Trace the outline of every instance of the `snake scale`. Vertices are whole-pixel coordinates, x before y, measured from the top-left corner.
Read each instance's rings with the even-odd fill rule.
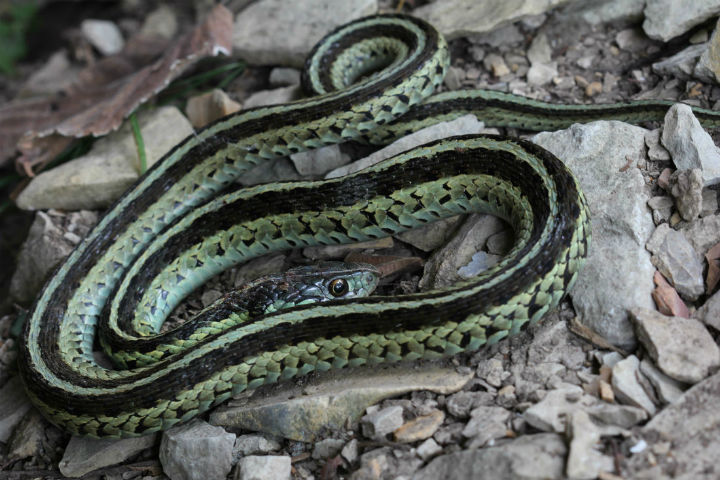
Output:
[[[406,152],[357,173],[336,179],[235,187],[233,181],[249,169],[270,159],[351,139],[381,144],[430,124],[473,112],[487,124],[534,130],[555,129],[595,119],[615,119],[633,122],[662,119],[670,102],[657,101],[607,105],[554,105],[494,91],[470,90],[433,94],[449,65],[448,45],[435,29],[421,20],[401,15],[379,15],[354,21],[325,36],[308,58],[302,84],[316,96],[292,103],[252,109],[228,116],[186,138],[159,161],[120,198],[52,276],[30,311],[20,346],[19,369],[29,397],[48,419],[73,434],[109,437],[144,435],[186,421],[244,390],[326,369],[446,356],[477,349],[523,329],[554,308],[574,282],[586,256],[590,234],[588,208],[575,178],[558,158],[527,141],[497,136],[462,136],[437,141]],[[225,309],[189,321],[197,330],[182,326],[158,337],[156,333],[169,313],[189,293],[218,272],[262,254],[295,247],[355,242],[391,235],[449,216],[473,211],[489,212],[505,218],[514,228],[516,241],[510,253],[495,267],[477,277],[443,289],[393,297],[344,298],[251,316]],[[97,330],[103,334],[100,343],[124,369],[100,367],[92,355]],[[720,124],[714,111],[694,109],[699,119],[710,126]]]

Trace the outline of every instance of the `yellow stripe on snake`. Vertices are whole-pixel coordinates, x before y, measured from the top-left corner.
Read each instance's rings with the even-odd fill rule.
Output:
[[[355,21],[333,31],[316,46],[307,63],[302,83],[316,95],[306,100],[243,111],[220,120],[178,144],[117,201],[48,282],[29,314],[20,350],[20,371],[31,400],[52,422],[75,434],[109,437],[143,435],[186,421],[244,390],[322,370],[444,356],[477,349],[524,329],[555,307],[574,282],[586,256],[589,238],[588,208],[575,178],[559,159],[529,142],[496,136],[468,136],[445,139],[410,150],[360,172],[333,180],[271,184],[241,189],[233,187],[234,180],[253,167],[274,158],[343,141],[364,139],[379,145],[430,124],[472,112],[488,124],[537,130],[562,128],[576,122],[611,118],[634,122],[662,118],[670,102],[643,102],[600,106],[554,105],[498,92],[473,90],[433,94],[449,65],[448,45],[433,27],[420,20],[399,15],[381,15]],[[179,328],[157,336],[163,321],[185,296],[218,272],[268,252],[303,246],[348,243],[389,236],[446,217],[468,212],[488,212],[506,219],[515,230],[516,244],[497,266],[475,278],[447,288],[394,297],[366,296],[376,278],[371,268],[348,272],[332,268],[325,278],[311,280],[310,297],[278,296],[263,281],[231,295]],[[97,364],[92,354],[97,331],[102,334],[100,342],[124,369],[107,369]],[[719,123],[713,111],[695,109],[702,122]],[[293,273],[270,282],[286,290]],[[334,300],[316,304],[320,291]],[[261,298],[264,308],[248,301]]]

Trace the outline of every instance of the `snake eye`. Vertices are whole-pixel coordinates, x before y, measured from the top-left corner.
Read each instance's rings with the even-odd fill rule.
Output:
[[[348,292],[349,288],[348,282],[344,279],[338,278],[331,281],[329,285],[329,290],[332,295],[336,297],[339,297],[344,295]]]

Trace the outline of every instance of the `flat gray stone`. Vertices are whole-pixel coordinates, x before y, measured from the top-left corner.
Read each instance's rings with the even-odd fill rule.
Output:
[[[698,382],[706,377],[720,365],[720,350],[712,337],[701,322],[693,318],[671,317],[665,316],[656,311],[636,308],[631,311],[636,324],[638,338],[661,371],[678,381],[693,384]]]
[[[280,449],[281,447],[280,443],[273,439],[263,435],[253,434],[247,434],[236,437],[233,449],[233,454],[235,462],[240,458],[246,456],[258,454],[266,454]]]
[[[443,245],[455,232],[465,217],[461,215],[458,215],[427,224],[407,231],[397,235],[397,238],[417,248],[426,252],[430,252]]]
[[[675,403],[666,407],[639,431],[639,435],[650,447],[639,453],[632,455],[627,464],[626,478],[650,479],[667,478],[659,476],[663,472],[672,472],[672,478],[692,480],[713,480],[718,477],[717,454],[720,449],[720,437],[717,432],[720,427],[720,372],[689,388]],[[653,445],[668,442],[673,446],[663,456],[653,452]]]
[[[238,472],[235,478],[238,480],[265,480],[269,479],[286,480],[290,480],[291,476],[291,458],[288,456],[249,456],[241,459],[238,463]]]
[[[616,426],[622,428],[630,428],[648,419],[648,415],[647,411],[641,408],[628,405],[613,404],[604,402],[600,402],[587,409],[588,414],[594,419],[606,425]]]
[[[656,73],[662,75],[673,75],[687,80],[692,75],[701,56],[708,48],[707,43],[702,44],[692,45],[671,56],[660,61],[652,64],[652,70]]]
[[[673,285],[685,299],[694,300],[704,293],[703,265],[698,254],[682,233],[671,228],[666,222],[657,227],[655,231],[646,244],[647,249],[653,253],[651,261],[656,267]]]
[[[497,217],[485,214],[472,214],[456,232],[451,240],[442,248],[434,252],[425,264],[423,275],[419,283],[420,289],[431,289],[451,285],[468,277],[461,269],[471,263],[475,254],[484,247],[489,237],[505,229],[505,224]],[[484,264],[484,270],[497,264],[496,258],[494,262],[490,260]]]
[[[617,363],[612,369],[612,378],[611,383],[617,399],[623,403],[642,408],[652,415],[656,412],[657,408],[648,394],[644,389],[638,379],[641,375],[639,368],[639,361],[636,356],[630,355],[625,359]]]
[[[379,441],[383,441],[387,440],[386,436],[393,431],[403,425],[403,409],[399,406],[392,406],[369,413],[361,418],[360,423],[362,430],[364,436],[373,440]]]
[[[681,382],[673,379],[663,373],[648,359],[643,359],[640,364],[641,371],[654,387],[657,397],[663,402],[667,404],[676,402],[682,395],[687,386]]]
[[[693,71],[693,76],[707,83],[713,84],[720,81],[720,30],[717,23],[706,49],[702,53]]]
[[[301,67],[313,46],[325,35],[336,27],[355,19],[376,13],[378,9],[377,0],[311,0],[300,2],[288,2],[281,0],[263,0],[253,3],[238,13],[235,21],[233,35],[233,54],[253,64],[260,65],[277,65]],[[267,32],[282,32],[282,35],[272,35]]]
[[[38,211],[25,241],[22,246],[17,259],[17,266],[10,283],[10,295],[15,300],[24,303],[28,303],[32,301],[41,289],[48,276],[57,266],[60,262],[66,258],[79,241],[97,221],[97,213],[88,211],[71,212],[65,215],[51,214],[42,211]]]
[[[558,156],[576,175],[590,205],[592,238],[586,265],[580,273],[572,291],[573,303],[584,324],[604,337],[613,344],[627,348],[634,346],[635,338],[627,313],[628,309],[637,306],[652,308],[651,292],[653,288],[652,277],[655,270],[650,261],[650,255],[645,249],[645,244],[654,229],[654,224],[645,204],[649,197],[642,174],[637,168],[623,169],[629,159],[645,158],[645,129],[619,122],[600,121],[582,125],[574,125],[568,129],[550,133],[541,133],[533,137],[533,141]]]
[[[702,321],[706,324],[720,331],[720,292],[717,292],[712,295],[698,311],[696,315],[698,319]]]
[[[274,89],[257,91],[246,98],[243,102],[243,107],[246,109],[269,105],[283,104],[301,98],[301,91],[298,84]]]
[[[324,428],[342,429],[349,417],[354,421],[359,419],[368,407],[386,398],[417,390],[428,390],[444,394],[451,394],[461,389],[473,377],[473,372],[459,373],[452,369],[436,367],[419,370],[402,365],[390,365],[371,369],[331,371],[317,377],[310,377],[301,387],[288,383],[272,386],[263,392],[254,392],[249,400],[233,400],[227,405],[214,410],[209,417],[211,423],[258,431],[299,441],[312,442]]]
[[[470,420],[462,431],[462,435],[470,440],[468,448],[478,448],[484,446],[493,440],[506,437],[508,429],[507,423],[511,416],[511,412],[502,407],[492,406],[480,406],[472,410]]]
[[[20,377],[16,376],[9,379],[0,389],[0,442],[6,443],[16,427],[30,408],[31,404],[26,394]]]
[[[570,441],[566,470],[567,476],[573,479],[596,479],[601,472],[614,472],[614,462],[613,458],[603,454],[595,449],[601,438],[601,431],[592,421],[587,412],[580,410],[572,413],[568,427],[568,434]]]
[[[449,39],[475,34],[489,32],[502,25],[515,22],[526,16],[541,14],[566,2],[566,0],[510,0],[502,2],[479,2],[472,0],[443,0],[429,3],[413,10],[413,15],[428,21]]]
[[[206,480],[212,478],[225,478],[232,468],[233,448],[235,441],[235,435],[227,432],[220,427],[212,426],[200,419],[196,419],[187,424],[174,427],[164,432],[160,448],[159,457],[163,467],[163,471],[173,480]]]
[[[567,423],[573,412],[585,409],[593,405],[597,402],[597,398],[584,394],[582,388],[568,385],[563,388],[549,391],[541,401],[533,405],[524,412],[523,416],[530,425],[542,431],[560,433],[565,432],[567,427]]]
[[[702,171],[697,168],[688,170],[677,170],[670,175],[669,180],[670,192],[676,200],[678,211],[683,219],[690,222],[699,216],[703,208],[703,184]]]
[[[117,131],[111,133],[95,142],[90,153],[37,175],[18,197],[17,204],[19,208],[30,210],[55,208],[67,210],[98,209],[107,207],[138,179],[140,166],[135,141],[128,121]],[[138,121],[144,141],[148,168],[184,138],[193,133],[193,129],[189,122],[177,108],[168,106],[144,111],[138,114]]]
[[[312,458],[317,459],[325,459],[337,455],[342,449],[346,442],[342,439],[328,438],[315,443],[312,454]]]
[[[677,168],[683,170],[698,168],[702,169],[703,182],[705,186],[720,183],[720,152],[709,135],[702,127],[692,112],[691,106],[679,103],[672,106],[668,111],[665,117],[662,138],[662,143],[670,153]]]
[[[298,172],[304,176],[319,176],[324,174],[333,169],[337,168],[350,162],[350,156],[341,152],[339,145],[335,144],[317,149],[296,153],[289,156]]]
[[[120,439],[101,439],[73,436],[66,447],[62,459],[59,463],[60,472],[67,477],[76,478],[103,467],[119,464],[131,457],[157,444],[158,434],[154,434],[140,437]]]
[[[643,10],[645,6],[645,0],[607,0],[602,2],[577,2],[568,4],[568,10],[577,8],[581,8],[578,12],[581,18],[592,25],[626,23],[636,22],[643,18]]]
[[[342,167],[333,170],[327,174],[325,178],[334,178],[347,175],[358,171],[417,146],[436,140],[450,136],[481,133],[485,123],[478,121],[475,115],[469,114],[450,121],[441,122],[404,136],[396,141],[364,158]]]
[[[471,478],[477,480],[531,480],[563,478],[567,449],[561,435],[544,433],[544,434],[525,435],[501,445],[482,449],[466,450],[437,457],[413,476],[413,480],[463,480]]]
[[[299,85],[301,73],[300,70],[293,68],[281,67],[277,67],[272,69],[269,76],[269,83],[273,86],[284,86]]]
[[[665,42],[688,31],[693,27],[720,13],[720,1],[714,0],[697,1],[693,0],[648,0],[644,11],[645,17],[643,28],[649,37],[658,40]]]

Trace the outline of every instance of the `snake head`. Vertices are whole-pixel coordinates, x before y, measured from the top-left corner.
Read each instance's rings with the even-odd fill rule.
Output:
[[[380,273],[373,265],[361,263],[324,262],[316,265],[296,267],[287,271],[283,276],[288,285],[288,290],[284,300],[295,305],[324,302],[338,299],[367,297],[374,291],[378,284],[380,277]]]

